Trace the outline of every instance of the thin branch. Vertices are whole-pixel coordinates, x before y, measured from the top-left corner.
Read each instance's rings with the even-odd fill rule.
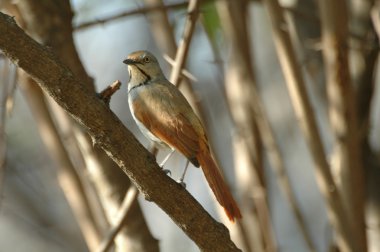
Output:
[[[370,13],[371,19],[375,30],[378,37],[379,42],[380,40],[380,12],[379,14],[380,8],[380,2],[378,1],[377,0],[375,4],[374,4]]]
[[[314,161],[314,165],[317,176],[317,181],[320,189],[327,203],[328,209],[328,214],[331,222],[338,234],[340,246],[345,251],[349,251],[355,241],[352,235],[347,214],[344,209],[342,200],[338,192],[329,167],[320,135],[318,129],[314,113],[307,94],[305,85],[300,68],[297,62],[292,44],[288,33],[286,29],[286,24],[283,11],[277,0],[265,0],[264,3],[271,22],[275,45],[293,105],[295,111],[303,133],[312,155]]]
[[[222,27],[229,45],[228,64],[224,72],[225,74],[224,87],[235,128],[235,133],[233,137],[233,145],[235,165],[239,189],[244,197],[242,201],[246,203],[253,199],[256,211],[249,212],[256,214],[260,229],[260,240],[247,239],[244,237],[243,241],[249,241],[245,244],[247,251],[250,247],[253,252],[258,245],[262,244],[265,249],[269,251],[276,251],[276,242],[274,236],[272,221],[270,217],[266,188],[264,182],[261,178],[261,163],[259,163],[260,157],[254,154],[260,155],[256,145],[259,137],[257,133],[257,125],[255,121],[254,110],[256,99],[252,96],[256,82],[252,64],[250,40],[248,34],[248,22],[249,14],[248,10],[249,2],[245,0],[240,0],[234,2],[220,1],[217,6],[218,14],[221,19]],[[245,222],[248,226],[255,225],[248,218]],[[252,231],[252,228],[247,229]]]
[[[5,130],[7,109],[8,89],[9,82],[7,81],[10,79],[5,77],[9,77],[9,65],[7,59],[0,59],[0,63],[2,63],[2,69],[0,69],[2,73],[0,80],[0,87],[3,87],[0,90],[0,197],[2,198],[3,185],[5,173],[6,155],[7,144]]]
[[[158,46],[165,56],[166,54],[172,58],[176,58],[177,48],[172,26],[169,21],[168,16],[164,9],[159,10],[150,12],[147,17],[151,27],[152,34],[155,39]],[[183,78],[180,89],[188,100],[199,116],[205,126],[207,125],[207,118],[205,115],[205,110],[202,105],[198,97],[195,93],[189,80],[190,79]],[[144,0],[146,6],[151,6],[164,5],[162,0]],[[204,3],[209,0],[205,0],[201,2]]]
[[[337,176],[338,191],[339,191],[343,201],[343,205],[348,216],[348,221],[351,226],[352,235],[355,239],[354,246],[350,249],[358,251],[367,251],[365,226],[364,217],[364,178],[359,141],[356,105],[356,96],[354,88],[352,84],[348,56],[348,7],[345,0],[332,1],[328,0],[319,0],[319,6],[321,19],[323,55],[325,66],[327,93],[328,94],[330,123],[334,134],[334,152],[332,156],[331,168]]]
[[[116,81],[107,87],[98,94],[99,98],[106,104],[109,106],[111,98],[111,97],[116,91],[120,89],[121,83],[118,79],[117,81]]]
[[[165,5],[158,4],[158,5],[141,8],[121,13],[114,16],[109,17],[101,19],[98,19],[94,21],[85,22],[74,27],[76,31],[82,30],[97,25],[102,25],[108,22],[113,21],[124,18],[130,16],[140,14],[145,14],[153,11],[160,10],[168,10],[184,8],[188,6],[188,2],[178,2],[180,3],[176,3]]]
[[[106,252],[110,249],[115,238],[122,228],[126,223],[127,217],[129,213],[131,206],[136,199],[138,195],[138,190],[133,186],[132,185],[129,189],[121,206],[118,215],[118,220],[114,223],[116,223],[108,233],[108,234],[101,243],[99,249],[96,251],[101,252]]]
[[[54,159],[58,168],[58,180],[66,198],[68,201],[76,219],[80,227],[88,246],[91,251],[97,247],[101,240],[100,232],[98,224],[94,216],[86,193],[81,180],[67,152],[50,115],[41,90],[39,86],[24,72],[19,72],[20,82],[20,88],[24,95],[34,116],[42,139],[47,149],[49,149],[51,155]]]
[[[177,51],[177,47],[173,30],[169,21],[167,13],[163,10],[162,10],[149,13],[148,18],[151,28],[152,33],[155,39],[157,44],[163,53],[164,55],[168,55],[168,57],[174,57]],[[207,118],[204,111],[202,104],[195,93],[189,80],[190,79],[183,78],[181,88],[181,90],[185,95],[195,109],[197,113],[200,117],[202,121],[205,126],[207,125]],[[231,231],[232,235],[234,239],[243,237],[242,240],[248,240],[249,238],[245,235],[244,228],[240,220],[234,225],[230,225],[228,226]],[[144,0],[145,4],[148,6],[163,5],[163,0]],[[216,209],[220,209],[218,205]],[[202,1],[203,4],[206,1]]]
[[[2,86],[2,90],[0,90],[0,206],[1,204],[2,194],[4,186],[4,181],[6,170],[6,162],[7,142],[5,130],[7,117],[9,116],[13,108],[14,102],[14,96],[16,87],[17,77],[17,68],[6,58],[0,60],[0,64],[2,63],[2,75],[0,79],[0,86]]]
[[[177,86],[179,85],[179,81],[182,70],[184,67],[189,49],[192,37],[199,14],[199,10],[200,0],[190,0],[187,11],[188,17],[186,21],[182,38],[178,46],[175,59],[175,64],[172,69],[170,77],[170,82]]]
[[[198,81],[196,77],[187,70],[185,69],[183,69],[181,74],[185,77],[192,81],[196,82]],[[166,54],[164,54],[163,57],[172,67],[175,65],[175,61],[169,56]]]
[[[29,37],[18,27],[12,18],[4,14],[0,13],[0,40],[0,48],[8,58],[31,75],[48,94],[74,118],[88,133],[93,139],[95,144],[104,149],[107,153],[129,177],[146,199],[154,202],[167,213],[180,228],[197,244],[202,251],[240,251],[230,239],[228,231],[223,225],[215,221],[186,190],[165,175],[155,161],[153,156],[140,144],[113,113],[87,88],[82,85],[68,69],[58,61],[54,55]]]

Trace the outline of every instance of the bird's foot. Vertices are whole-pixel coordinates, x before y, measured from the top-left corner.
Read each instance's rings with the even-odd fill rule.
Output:
[[[180,180],[177,181],[177,183],[179,183],[182,187],[186,189],[186,183],[184,181],[180,179]]]
[[[166,175],[171,176],[171,171],[167,169],[163,169],[163,167],[161,167],[162,170]]]

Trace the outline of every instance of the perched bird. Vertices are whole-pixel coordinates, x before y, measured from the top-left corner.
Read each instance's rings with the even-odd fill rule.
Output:
[[[188,102],[179,90],[165,78],[157,60],[150,52],[144,51],[138,51],[130,54],[123,62],[128,65],[129,74],[130,78],[128,86],[128,98],[129,106],[135,121],[142,132],[147,138],[161,145],[167,146],[182,153],[193,165],[197,167],[201,166],[207,181],[217,200],[224,209],[229,219],[233,221],[237,218],[241,218],[241,213],[236,203],[224,181],[214,160],[211,155],[207,138],[203,126]]]

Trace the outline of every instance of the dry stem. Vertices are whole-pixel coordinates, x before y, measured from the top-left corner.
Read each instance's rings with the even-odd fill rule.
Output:
[[[350,251],[349,248],[353,248],[354,238],[352,235],[348,217],[343,205],[342,200],[338,192],[329,167],[318,129],[313,110],[309,101],[301,71],[296,59],[289,35],[286,29],[286,24],[282,10],[277,0],[266,0],[264,1],[272,26],[272,31],[277,52],[294,108],[303,133],[312,155],[317,176],[317,181],[322,194],[327,202],[329,218],[332,224],[335,228],[338,234],[339,240],[341,247],[345,251]]]

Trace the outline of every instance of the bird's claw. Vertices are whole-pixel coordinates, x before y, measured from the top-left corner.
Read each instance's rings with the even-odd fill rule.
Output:
[[[171,176],[171,171],[167,169],[163,169],[162,167],[162,170],[166,175]]]
[[[177,183],[179,183],[182,187],[186,189],[186,184],[187,183],[183,182],[183,180],[178,180]]]

